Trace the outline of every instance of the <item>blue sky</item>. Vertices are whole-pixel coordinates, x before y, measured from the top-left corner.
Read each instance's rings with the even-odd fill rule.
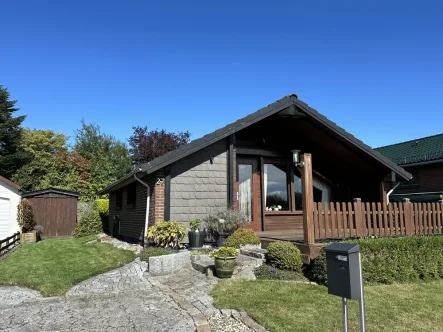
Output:
[[[132,134],[132,125],[146,125],[150,128],[164,128],[171,131],[190,130],[193,139],[227,124],[291,93],[295,93],[304,101],[373,147],[442,132],[443,112],[443,5],[436,1],[276,1],[30,1],[14,0],[2,2],[0,67],[0,84],[6,86],[26,117],[25,125],[32,128],[50,129],[72,135],[82,119],[99,124],[104,131],[124,140]]]

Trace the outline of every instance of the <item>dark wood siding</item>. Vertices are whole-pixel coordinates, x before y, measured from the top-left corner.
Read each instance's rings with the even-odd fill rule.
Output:
[[[43,237],[70,236],[75,228],[77,217],[77,197],[68,196],[54,193],[49,193],[27,198],[33,203],[33,210],[36,224],[44,227]]]

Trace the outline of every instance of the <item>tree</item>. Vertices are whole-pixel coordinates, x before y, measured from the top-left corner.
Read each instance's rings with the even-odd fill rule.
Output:
[[[18,169],[26,162],[26,154],[20,151],[19,147],[22,134],[22,130],[21,125],[26,116],[21,116],[13,117],[13,113],[19,110],[15,105],[17,101],[10,100],[10,95],[7,89],[0,85],[0,175],[10,178],[15,172]]]
[[[21,142],[19,147],[21,152],[29,157],[29,162],[19,168],[13,176],[13,180],[22,186],[26,190],[33,190],[44,188],[43,182],[47,182],[52,175],[58,172],[56,162],[59,155],[67,152],[67,138],[64,134],[56,133],[51,130],[32,130],[28,128],[23,130]],[[55,181],[49,181],[52,183]]]
[[[137,164],[149,162],[154,159],[178,148],[190,142],[190,133],[187,131],[174,133],[163,130],[154,130],[148,131],[148,127],[144,127],[136,126],[138,127],[133,127],[134,133],[129,139],[129,144],[131,148],[131,154],[133,161],[137,163]]]
[[[91,198],[95,196],[97,191],[116,181],[131,171],[131,160],[127,146],[122,142],[118,140],[113,136],[102,133],[99,126],[95,124],[87,124],[82,120],[82,128],[76,131],[75,142],[73,149],[83,158],[89,162],[91,170],[89,188],[89,195]]]

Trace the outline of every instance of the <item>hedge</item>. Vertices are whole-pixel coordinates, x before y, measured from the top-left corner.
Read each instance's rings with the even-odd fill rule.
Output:
[[[413,282],[421,280],[431,280],[443,278],[443,236],[409,236],[411,237],[364,239],[348,241],[342,242],[359,244],[362,256],[362,261],[363,277],[366,282],[375,283],[390,284],[396,282]],[[326,284],[326,261],[324,251],[320,256],[313,261],[311,265],[310,278],[321,284]]]

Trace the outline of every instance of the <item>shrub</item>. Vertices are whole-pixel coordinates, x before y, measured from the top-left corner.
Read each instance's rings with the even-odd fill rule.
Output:
[[[107,217],[109,214],[109,199],[97,199],[95,202],[96,208],[99,213],[101,217]]]
[[[327,285],[327,273],[326,256],[323,250],[322,249],[319,256],[312,261],[309,267],[308,277],[312,280],[319,284],[326,285]]]
[[[229,247],[220,247],[220,248],[214,251],[210,254],[212,257],[219,258],[236,257],[238,256],[238,252],[235,248]]]
[[[140,260],[148,262],[150,257],[160,256],[167,255],[171,254],[171,253],[168,249],[159,247],[149,247],[151,248],[146,248],[141,251],[139,256]]]
[[[35,225],[34,217],[33,208],[32,202],[27,199],[22,199],[20,203],[18,204],[17,209],[17,220],[18,224],[23,232],[28,232],[33,230]]]
[[[229,247],[233,247],[239,249],[241,245],[252,244],[256,245],[261,243],[257,235],[254,230],[241,228],[237,230],[233,232],[233,234],[229,236],[225,243],[225,246]]]
[[[83,211],[79,216],[73,235],[75,237],[80,237],[90,235],[94,235],[103,232],[102,222],[101,218],[97,210],[94,207],[92,203],[91,206]]]
[[[298,248],[293,245],[292,243],[283,241],[276,241],[269,244],[267,248],[268,252],[267,257],[267,262],[271,265],[275,267],[287,270],[301,271],[302,265],[301,254]]]
[[[390,284],[396,282],[411,282],[421,280],[426,280],[439,279],[443,277],[443,237],[435,236],[409,236],[411,237],[391,238],[367,239],[348,241],[345,242],[359,244],[362,256],[362,263],[363,277],[366,282],[375,283]],[[312,277],[315,282],[325,284],[326,282],[326,261],[324,252],[312,262]]]
[[[186,235],[184,226],[182,223],[175,221],[157,221],[154,225],[149,228],[148,234],[148,238],[152,240],[156,245],[162,247],[166,247],[170,246],[176,248]]]
[[[204,219],[206,228],[209,232],[216,233],[220,234],[231,233],[238,229],[238,228],[246,226],[249,222],[249,218],[241,212],[231,209],[225,209],[209,215]]]
[[[254,269],[254,273],[257,279],[270,280],[282,280],[309,281],[300,273],[295,271],[287,270],[282,270],[271,266],[266,264],[264,264]]]
[[[190,227],[191,231],[195,232],[200,230],[201,224],[201,220],[197,218],[198,219],[194,219],[190,221]]]

